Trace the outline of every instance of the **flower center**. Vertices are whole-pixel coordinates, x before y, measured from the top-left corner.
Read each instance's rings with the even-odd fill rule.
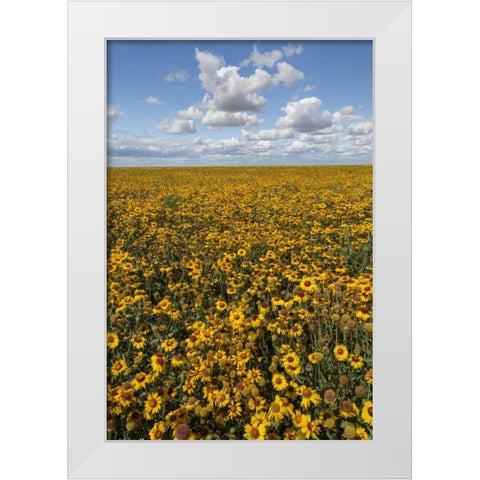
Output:
[[[280,411],[280,407],[277,403],[273,402],[271,405],[271,408],[272,412],[277,413]]]
[[[305,388],[302,393],[303,397],[306,398],[310,398],[312,396],[312,392],[309,388]]]

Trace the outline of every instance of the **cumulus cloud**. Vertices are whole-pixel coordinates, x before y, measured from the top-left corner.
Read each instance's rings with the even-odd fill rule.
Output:
[[[145,100],[147,104],[156,104],[158,105],[162,103],[158,98],[153,96],[150,96],[145,99]]]
[[[193,105],[188,108],[189,109],[184,110],[180,110],[177,115],[178,119],[189,120],[197,120],[202,118],[203,117],[203,113],[197,106]]]
[[[372,148],[371,147],[373,139],[373,135],[371,132],[370,134],[362,135],[357,136],[355,141],[353,145],[361,147],[363,146]]]
[[[348,133],[355,136],[358,135],[367,135],[373,132],[373,123],[370,119],[369,121],[355,123],[350,125],[349,128]]]
[[[315,146],[311,144],[301,140],[295,140],[289,144],[284,149],[288,152],[296,152],[294,153],[312,151],[315,147]]]
[[[156,127],[157,130],[163,133],[170,134],[187,134],[194,133],[197,131],[193,120],[189,120],[177,118],[171,121],[165,118],[160,124],[159,123]]]
[[[244,137],[238,138],[213,139],[209,138],[203,140],[199,137],[186,141],[179,141],[171,138],[121,135],[110,135],[107,140],[108,144],[108,162],[109,166],[134,165],[219,165],[262,164],[274,163],[291,165],[296,164],[317,164],[323,161],[327,163],[363,163],[371,161],[371,144],[362,145],[354,141],[334,140],[327,142],[323,140],[327,135],[309,136],[305,134],[299,138],[284,142],[277,142],[264,139],[255,141],[247,141]],[[363,138],[357,135],[357,139]]]
[[[340,139],[340,134],[334,133],[323,135],[316,135],[308,133],[302,133],[300,136],[300,141],[317,144],[330,144],[335,142]]]
[[[332,126],[332,114],[327,110],[320,112],[320,107],[322,103],[320,99],[316,97],[308,97],[297,101],[288,102],[286,106],[281,109],[287,114],[277,120],[276,125],[281,128],[290,128],[301,133],[310,133]]]
[[[288,57],[298,54],[300,54],[302,51],[302,45],[299,45],[295,46],[291,44],[289,44],[283,47],[283,52],[287,58]]]
[[[237,112],[219,111],[209,110],[202,119],[202,124],[207,125],[213,129],[216,129],[224,127],[250,127],[262,124],[264,120],[259,118],[255,115],[250,115],[245,112]]]
[[[118,119],[124,116],[124,112],[121,111],[119,105],[108,105],[107,108],[107,122],[110,123],[116,122]]]
[[[277,65],[278,73],[274,74],[273,80],[274,84],[278,84],[280,82],[284,82],[287,86],[291,86],[297,82],[304,79],[304,73],[296,69],[291,65],[285,62],[279,62]]]
[[[338,134],[342,133],[344,128],[342,125],[336,124],[335,124],[317,131],[312,132],[307,135],[316,136],[321,136],[334,134]]]
[[[164,77],[167,82],[175,82],[173,81],[186,82],[190,77],[190,76],[186,70],[179,70],[181,71],[172,72],[168,74]]]
[[[246,66],[252,63],[259,67],[265,67],[272,68],[279,59],[283,58],[283,53],[279,50],[273,50],[268,52],[262,53],[258,50],[256,45],[254,45],[253,50],[249,57],[245,60],[240,63],[241,67]]]
[[[110,135],[107,140],[108,150],[108,155],[116,157],[132,157],[153,158],[161,156],[164,157],[175,157],[186,153],[188,149],[188,145],[183,142],[174,142],[158,137],[127,136],[121,135]]]
[[[333,120],[339,122],[349,122],[358,118],[360,118],[360,116],[355,108],[351,105],[343,107],[338,111],[334,112],[333,116]]]
[[[199,78],[203,87],[212,97],[206,102],[204,102],[204,106],[209,109],[230,112],[252,111],[257,112],[261,110],[266,104],[266,99],[257,93],[261,91],[269,89],[273,86],[273,80],[271,75],[263,69],[257,68],[252,75],[244,77],[238,73],[239,67],[233,66],[226,66],[223,58],[205,51],[200,51],[197,47],[196,56],[200,71]]]
[[[282,139],[286,139],[293,138],[294,134],[293,130],[289,129],[272,129],[268,130],[260,130],[257,134],[247,130],[242,130],[242,139],[249,141],[266,141]]]
[[[303,92],[308,92],[313,90],[317,87],[314,86],[308,85],[303,89]]]

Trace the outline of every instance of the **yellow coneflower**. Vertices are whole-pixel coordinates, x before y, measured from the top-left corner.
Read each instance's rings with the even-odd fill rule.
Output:
[[[137,374],[136,374],[135,378],[131,381],[131,384],[135,392],[136,391],[146,387],[147,384],[149,379],[146,373],[142,372],[141,372]]]
[[[317,289],[317,285],[315,282],[314,278],[310,277],[306,277],[301,280],[300,284],[300,288],[307,293],[312,292]]]
[[[145,341],[146,341],[145,337],[144,337],[140,335],[135,335],[131,338],[131,342],[136,349],[143,349],[145,345]]]
[[[313,439],[318,439],[318,435],[320,428],[319,423],[321,422],[318,420],[312,420],[311,415],[302,415],[301,426],[301,431],[305,436],[306,439],[315,438]]]
[[[149,393],[144,403],[144,415],[147,420],[151,420],[156,413],[160,410],[162,404],[162,400],[157,393]]]
[[[178,342],[174,339],[176,338],[170,338],[162,342],[161,346],[164,350],[166,352],[170,352],[174,350],[178,345]]]
[[[363,405],[361,413],[361,417],[363,421],[367,424],[371,426],[373,425],[373,403],[370,401],[365,401]]]
[[[296,338],[302,335],[303,333],[303,327],[298,323],[296,323],[292,325],[292,326],[288,331],[288,335],[292,338]]]
[[[283,391],[287,386],[287,382],[283,374],[274,374],[272,378],[272,384],[275,390],[279,391]]]
[[[107,346],[108,348],[113,349],[117,347],[119,343],[119,339],[116,333],[112,332],[108,332],[110,333],[107,333]]]
[[[361,355],[351,354],[349,358],[349,361],[353,368],[358,369],[362,367],[364,366],[363,357],[359,356]]]
[[[161,440],[166,432],[168,428],[165,423],[160,421],[160,422],[155,423],[153,427],[149,432],[149,436],[151,440]]]
[[[369,434],[367,432],[364,427],[357,426],[355,431],[356,435],[356,439],[357,438],[360,440],[369,440],[370,438]]]
[[[355,403],[349,401],[349,400],[345,400],[341,402],[340,407],[339,414],[344,418],[350,418],[357,417],[359,413],[359,410]]]
[[[287,428],[284,433],[283,439],[286,440],[296,440],[296,432],[295,430],[291,428]]]
[[[222,311],[226,310],[227,306],[227,304],[224,299],[219,299],[216,303],[216,309],[220,311]]]
[[[215,399],[215,404],[219,407],[224,407],[228,405],[230,401],[230,394],[228,393],[223,390],[216,392]]]
[[[255,396],[257,397],[251,398],[248,401],[248,408],[251,410],[260,411],[266,408],[266,399],[260,396]]]
[[[180,367],[186,363],[185,357],[184,357],[182,353],[176,353],[171,360],[171,362],[172,366],[176,367]]]
[[[308,355],[309,362],[313,364],[317,364],[321,362],[323,360],[324,356],[321,352],[314,352]]]
[[[261,411],[257,411],[251,416],[250,421],[253,426],[257,426],[262,425],[268,428],[271,424],[269,420],[267,412]]]
[[[290,381],[286,387],[285,388],[285,394],[287,398],[291,399],[295,399],[298,395],[298,385],[296,382]]]
[[[228,420],[232,420],[242,414],[242,408],[240,403],[239,402],[231,401],[227,409],[227,418]]]
[[[166,359],[163,353],[161,352],[157,352],[157,353],[151,356],[151,365],[153,370],[158,373],[162,373],[166,368]]]
[[[301,398],[301,406],[304,408],[309,408],[310,404],[317,405],[320,401],[320,395],[314,390],[303,385],[298,388],[298,394]]]
[[[292,411],[290,415],[291,416],[293,425],[297,428],[301,428],[302,424],[302,420],[303,416],[302,412],[299,410],[295,410],[294,412]]]
[[[363,321],[365,321],[369,319],[370,317],[369,311],[367,307],[362,307],[355,314],[357,318]]]
[[[121,359],[119,359],[114,362],[111,367],[111,373],[115,376],[117,376],[127,369],[127,364],[125,360]]]
[[[244,432],[244,438],[248,440],[264,440],[266,435],[266,429],[265,425],[261,425],[253,426],[249,424],[248,423],[245,427]]]
[[[282,407],[282,402],[279,396],[277,394],[274,401],[270,404],[270,405],[268,413],[268,418],[273,421],[276,422],[280,421],[285,415],[285,410],[283,406]]]
[[[289,367],[298,367],[300,364],[300,360],[297,354],[293,352],[289,352],[291,353],[288,353],[282,357],[282,364],[285,369]]]
[[[344,361],[348,359],[349,353],[347,347],[344,345],[340,344],[335,346],[333,351],[335,358],[339,361]]]
[[[284,367],[286,372],[287,373],[292,377],[296,377],[300,374],[301,370],[301,366],[300,365],[296,366],[292,365],[288,365]]]

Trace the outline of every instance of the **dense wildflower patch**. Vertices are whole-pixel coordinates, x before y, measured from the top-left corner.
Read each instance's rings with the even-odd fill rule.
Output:
[[[107,431],[109,439],[184,439],[371,439],[373,430],[372,309],[372,166],[307,166],[301,167],[167,168],[109,168],[107,202]]]

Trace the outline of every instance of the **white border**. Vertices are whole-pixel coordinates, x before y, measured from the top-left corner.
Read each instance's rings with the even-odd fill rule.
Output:
[[[72,1],[69,5],[69,59],[68,270],[69,426],[68,471],[71,478],[411,478],[411,3],[374,1],[348,2],[283,1],[237,2],[233,1],[145,2],[106,1],[102,2]],[[238,441],[214,442],[104,442],[104,395],[104,263],[105,158],[104,153],[104,38],[125,38],[312,39],[375,38],[375,269],[374,274],[375,290],[375,427],[374,440],[362,442],[252,442]]]

